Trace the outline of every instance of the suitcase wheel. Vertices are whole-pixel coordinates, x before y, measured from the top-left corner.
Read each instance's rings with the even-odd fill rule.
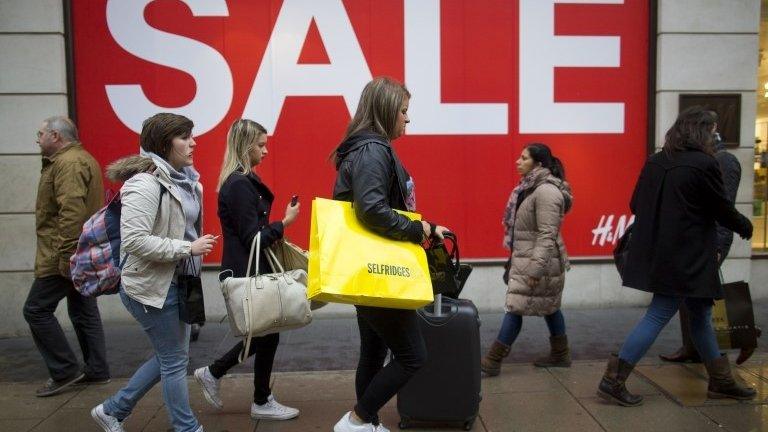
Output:
[[[399,423],[398,424],[399,429],[404,430],[410,427],[410,425],[405,419],[401,419]]]
[[[470,420],[465,422],[464,421],[463,428],[465,431],[469,431],[471,430],[473,426],[474,420]]]

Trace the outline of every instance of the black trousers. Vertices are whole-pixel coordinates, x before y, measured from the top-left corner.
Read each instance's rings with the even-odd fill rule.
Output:
[[[356,306],[361,345],[359,362],[356,373],[356,387],[357,403],[354,409],[357,416],[367,423],[379,424],[378,412],[410,379],[425,363],[427,354],[425,344],[418,325],[418,318],[415,310],[407,310]],[[388,348],[393,354],[393,360],[384,366]]]
[[[254,356],[254,403],[261,405],[266,403],[269,395],[271,394],[270,381],[274,359],[279,341],[279,333],[274,333],[261,337],[253,338],[249,350],[248,356]],[[244,343],[241,341],[221,357],[208,367],[214,377],[218,379],[225,375],[228,370],[239,363],[238,356],[244,348]]]
[[[96,299],[84,297],[74,289],[71,280],[58,275],[54,275],[35,279],[24,305],[23,311],[25,319],[28,323],[35,343],[49,371],[51,378],[57,381],[68,379],[80,373],[80,366],[54,313],[60,301],[66,297],[68,313],[76,334],[82,353],[85,364],[83,372],[91,379],[105,379],[110,377],[106,356],[105,338]]]

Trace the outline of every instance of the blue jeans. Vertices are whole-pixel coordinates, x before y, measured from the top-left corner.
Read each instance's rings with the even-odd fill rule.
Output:
[[[121,286],[119,294],[125,307],[138,322],[149,337],[155,354],[137,370],[126,385],[103,403],[105,413],[122,421],[130,414],[137,403],[155,384],[161,381],[164,404],[175,432],[192,432],[197,430],[200,426],[190,407],[186,375],[188,362],[190,326],[179,319],[178,289],[172,282],[162,309],[146,306],[127,296]]]
[[[711,324],[712,299],[704,298],[688,298],[676,297],[660,294],[655,294],[645,315],[630,333],[624,343],[619,353],[619,358],[634,365],[642,358],[665,326],[678,311],[680,304],[684,301],[689,311],[691,335],[694,345],[704,361],[710,361],[718,358],[720,354],[715,334]]]
[[[507,311],[504,317],[497,339],[500,342],[506,345],[512,345],[517,338],[521,330],[522,324],[522,316]],[[559,309],[552,314],[544,316],[545,321],[552,336],[560,336],[565,334],[565,325],[563,313]]]

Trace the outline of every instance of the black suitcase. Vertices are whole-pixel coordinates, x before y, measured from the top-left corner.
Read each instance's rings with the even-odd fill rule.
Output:
[[[418,310],[421,331],[425,341],[428,354],[426,364],[398,393],[397,409],[401,419],[399,429],[422,425],[454,425],[470,431],[478,414],[481,397],[480,344],[479,329],[480,321],[477,309],[471,300],[447,298],[437,295],[434,304]],[[434,313],[436,305],[441,305],[439,314]]]

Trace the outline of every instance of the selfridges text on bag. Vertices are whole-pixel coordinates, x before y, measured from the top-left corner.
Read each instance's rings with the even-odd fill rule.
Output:
[[[258,275],[261,249],[261,237],[260,233],[255,236],[251,246],[246,274],[246,277],[231,277],[232,271],[226,270],[220,273],[219,277],[232,331],[237,336],[245,336],[245,345],[239,361],[246,359],[249,350],[251,338],[302,327],[313,321],[306,290],[307,272],[300,269],[285,271],[271,249],[266,249],[267,257],[275,273]],[[254,262],[255,251],[255,272],[251,276],[251,269]]]

